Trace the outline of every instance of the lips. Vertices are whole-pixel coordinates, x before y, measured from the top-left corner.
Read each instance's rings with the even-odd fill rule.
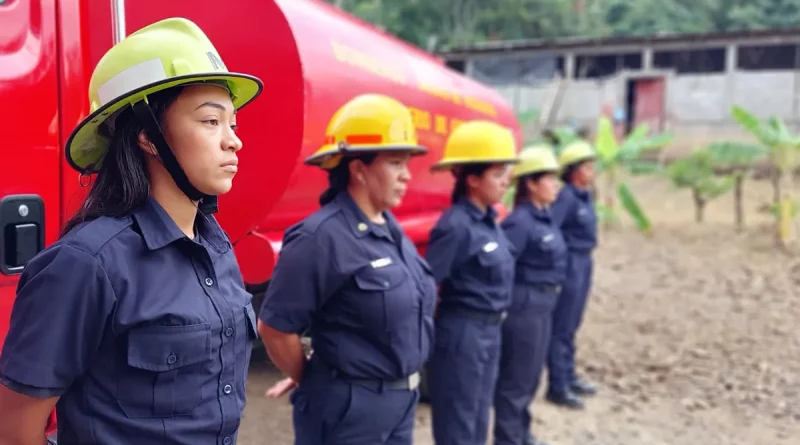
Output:
[[[238,170],[238,159],[235,159],[221,164],[222,169],[231,173],[236,173]]]

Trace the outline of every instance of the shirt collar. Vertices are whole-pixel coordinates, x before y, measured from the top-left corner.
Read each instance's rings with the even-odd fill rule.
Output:
[[[485,221],[491,224],[494,224],[496,220],[497,214],[496,210],[492,206],[488,206],[485,212],[481,211],[478,207],[466,198],[461,198],[456,203],[457,206],[465,210],[468,215],[477,221]]]
[[[180,230],[172,219],[155,199],[148,197],[147,201],[133,213],[133,218],[138,226],[149,250],[157,250],[180,239],[187,239],[186,235]],[[205,215],[198,211],[195,223],[199,234],[207,244],[220,253],[226,252],[230,247],[230,243],[213,217]]]
[[[334,201],[342,210],[348,225],[358,239],[369,234],[379,237],[390,239],[393,230],[398,225],[396,220],[390,212],[383,212],[384,219],[386,220],[385,228],[381,227],[370,221],[356,203],[348,192],[344,191],[338,194]]]
[[[534,219],[547,222],[551,221],[551,215],[549,207],[547,206],[540,208],[536,207],[533,203],[529,202],[525,202],[523,205],[530,213]]]

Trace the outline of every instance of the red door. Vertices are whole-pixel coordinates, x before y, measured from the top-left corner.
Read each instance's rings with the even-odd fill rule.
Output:
[[[664,114],[665,82],[663,78],[648,78],[635,81],[635,91],[634,124],[638,125],[645,122],[648,126],[650,132],[661,132],[663,128]]]
[[[0,164],[0,344],[5,338],[19,274],[28,260],[48,243],[56,240],[59,228],[59,143],[58,70],[56,35],[56,0],[0,0],[0,105],[0,153],[2,157]]]

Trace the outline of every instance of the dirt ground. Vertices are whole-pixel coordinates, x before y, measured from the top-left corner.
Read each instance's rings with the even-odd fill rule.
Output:
[[[800,283],[800,255],[777,251],[769,218],[758,209],[770,199],[771,192],[766,182],[749,182],[746,192],[747,229],[738,235],[733,228],[733,203],[729,195],[709,205],[705,224],[694,224],[691,200],[686,192],[672,190],[666,182],[651,179],[635,181],[636,191],[656,225],[654,234],[649,240],[628,227],[604,233],[596,257],[596,278],[589,306],[579,337],[578,358],[581,370],[599,385],[600,393],[587,401],[586,411],[574,412],[557,409],[538,397],[534,404],[534,432],[552,445],[664,445],[691,444],[724,445],[797,445],[800,441],[800,308],[795,291]],[[287,398],[273,400],[263,397],[265,389],[280,376],[262,364],[253,364],[248,391],[249,399],[239,441],[241,445],[292,444],[291,410]],[[432,444],[428,405],[419,406],[415,445]]]

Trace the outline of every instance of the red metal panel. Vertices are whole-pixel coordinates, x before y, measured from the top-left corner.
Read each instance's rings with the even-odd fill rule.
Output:
[[[13,0],[0,7],[0,104],[0,121],[2,125],[2,149],[4,158],[0,165],[0,196],[15,194],[38,194],[45,201],[45,239],[48,244],[56,240],[59,229],[59,127],[56,7],[55,0]],[[18,276],[0,276],[0,344],[5,339]]]

